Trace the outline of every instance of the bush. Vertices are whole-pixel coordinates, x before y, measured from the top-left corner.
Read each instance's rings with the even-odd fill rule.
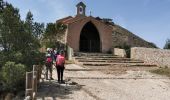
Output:
[[[123,47],[125,50],[127,57],[128,58],[130,58],[130,54],[131,50],[130,52],[131,46],[130,45],[124,44]]]
[[[27,71],[31,71],[32,70],[32,66],[35,65],[39,65],[39,64],[43,65],[45,60],[45,53],[42,53],[38,51],[33,51],[31,52],[30,52],[24,55],[23,58],[22,64],[26,65],[27,67]]]
[[[6,62],[6,63],[2,68],[2,74],[3,82],[3,86],[6,92],[7,91],[12,92],[17,91],[24,88],[25,76],[26,70],[26,66],[22,64],[15,64],[15,62]]]
[[[167,39],[166,43],[164,47],[164,49],[170,49],[170,39]]]
[[[169,68],[166,66],[155,70],[151,70],[150,72],[155,73],[161,75],[165,75],[169,77],[170,77],[170,68]]]
[[[21,63],[24,59],[23,58],[23,54],[20,52],[0,52],[1,57],[0,58],[0,69],[7,61],[11,61],[17,63]]]
[[[0,52],[1,57],[0,58],[0,68],[5,65],[5,63],[9,61],[14,62],[17,64],[22,63],[20,64],[24,64],[27,68],[27,71],[31,71],[32,70],[32,66],[35,64],[38,65],[36,64],[41,64],[41,65],[45,64],[42,62],[45,61],[45,54],[38,51],[31,51],[26,53],[16,52]]]
[[[124,44],[115,46],[115,48],[117,48],[124,49],[126,53],[128,59],[129,57],[130,59],[130,54],[131,50],[130,52],[131,46],[125,43]]]

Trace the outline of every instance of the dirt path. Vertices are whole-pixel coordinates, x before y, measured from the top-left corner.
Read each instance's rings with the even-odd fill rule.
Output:
[[[58,100],[62,99],[67,100],[169,100],[170,96],[170,79],[166,77],[153,74],[149,73],[149,72],[144,70],[144,69],[140,70],[140,68],[135,69],[133,68],[126,68],[126,70],[121,71],[123,70],[116,69],[119,74],[111,72],[105,69],[101,70],[103,68],[100,68],[100,71],[93,68],[93,70],[86,70],[91,68],[89,67],[80,67],[82,66],[71,64],[73,65],[68,65],[66,66],[66,70],[64,73],[66,81],[67,80],[71,80],[65,84],[61,84],[63,85],[57,83],[56,80],[50,82],[48,81],[43,82],[40,89],[38,91],[38,100]],[[54,72],[52,76],[56,76],[56,72]],[[70,83],[74,83],[75,84],[70,84]]]

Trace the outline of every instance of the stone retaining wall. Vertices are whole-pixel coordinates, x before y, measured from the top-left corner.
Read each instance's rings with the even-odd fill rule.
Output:
[[[126,53],[124,49],[115,48],[114,47],[113,54],[121,57],[126,57]]]
[[[131,48],[131,58],[133,59],[142,60],[146,63],[153,64],[155,64],[159,66],[166,66],[170,67],[170,50],[157,49],[153,48],[148,48],[138,47],[135,47]]]

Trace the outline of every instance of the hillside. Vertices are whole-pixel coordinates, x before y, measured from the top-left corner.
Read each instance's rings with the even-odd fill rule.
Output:
[[[118,25],[115,24],[111,26],[113,26],[113,31],[112,35],[113,39],[113,47],[117,47],[121,46],[126,45],[133,47],[142,47],[153,48],[157,47],[152,43],[147,41],[134,34],[126,29]]]

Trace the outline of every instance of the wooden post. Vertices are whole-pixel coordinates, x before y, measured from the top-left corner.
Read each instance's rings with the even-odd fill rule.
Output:
[[[32,98],[32,92],[33,94],[32,88],[32,84],[29,83],[32,83],[32,72],[26,72],[26,90],[25,97],[30,96],[31,100]]]
[[[36,99],[37,89],[37,74],[36,67],[37,66],[33,65],[33,77],[32,86],[33,92],[34,96],[33,94],[33,99],[37,100]]]
[[[40,77],[41,78],[40,74],[41,76],[41,66],[33,65],[33,71],[31,72],[26,72],[26,91],[25,95],[26,99],[28,97],[30,97],[31,100],[36,100],[37,90],[37,85],[39,81]]]
[[[39,84],[41,77],[42,71],[42,67],[43,66],[39,65],[37,67],[37,84]]]

